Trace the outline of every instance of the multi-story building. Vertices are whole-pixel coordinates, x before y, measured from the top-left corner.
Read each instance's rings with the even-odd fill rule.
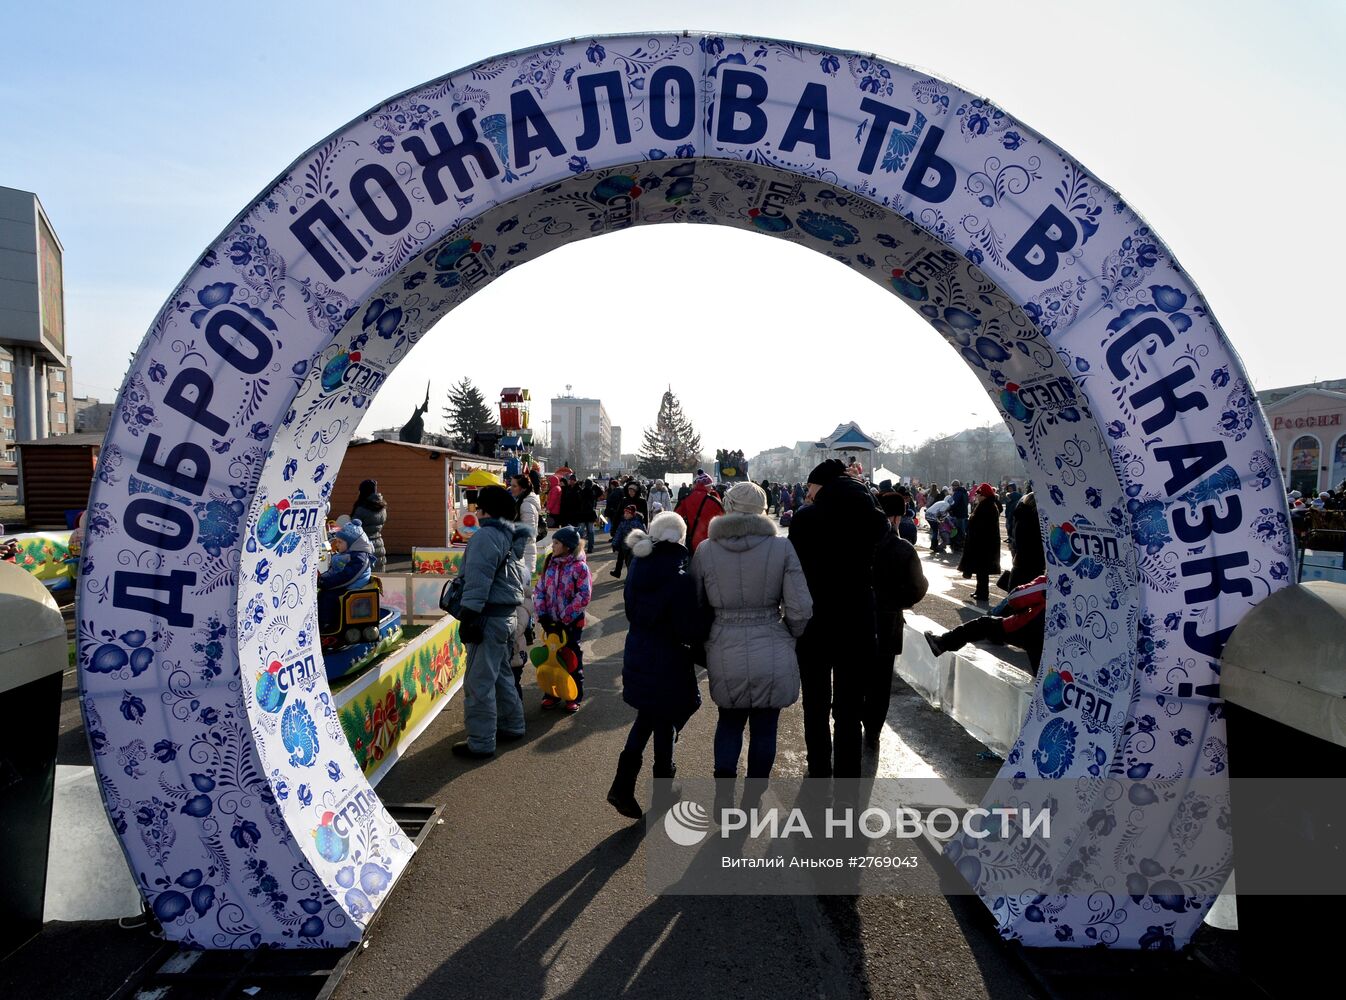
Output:
[[[17,475],[15,441],[66,435],[76,431],[76,404],[72,393],[73,379],[71,362],[68,357],[64,366],[60,367],[47,363],[41,363],[37,372],[37,381],[45,397],[39,424],[42,429],[23,434],[16,408],[15,362],[12,350],[0,345],[0,480],[14,482]]]
[[[70,358],[65,352],[63,277],[63,250],[37,197],[31,193],[0,186],[0,436],[0,479],[16,479],[15,442],[73,433],[75,420]]]
[[[1279,467],[1287,488],[1300,491],[1307,498],[1346,482],[1346,378],[1263,390],[1257,394],[1265,413],[1277,451]]]
[[[610,445],[608,455],[605,464],[611,467],[620,467],[622,463],[621,444],[622,446],[622,435],[620,426],[615,425],[611,427]]]
[[[551,452],[556,465],[567,461],[577,472],[590,473],[603,471],[613,463],[612,425],[600,399],[564,396],[552,399],[550,428]]]
[[[104,433],[108,430],[115,407],[115,403],[103,403],[92,397],[74,397],[74,428],[76,433]]]

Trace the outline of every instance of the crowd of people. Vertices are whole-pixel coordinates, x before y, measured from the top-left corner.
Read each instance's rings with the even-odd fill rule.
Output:
[[[554,521],[549,524],[527,473],[513,477],[509,490],[486,486],[477,496],[481,524],[468,543],[462,567],[460,635],[468,650],[465,704],[468,738],[452,749],[459,757],[484,758],[523,734],[520,644],[534,641],[534,627],[561,636],[577,694],[559,706],[549,697],[542,706],[577,711],[583,699],[582,629],[594,586],[586,556],[602,509],[617,558],[614,577],[629,566],[623,594],[628,627],[623,663],[623,697],[636,713],[608,798],[623,815],[640,816],[634,790],[647,747],[653,742],[655,778],[672,779],[677,771],[672,752],[678,734],[702,704],[696,669],[704,666],[718,717],[710,755],[717,779],[737,776],[746,741],[747,794],[759,794],[775,763],[780,711],[802,699],[809,776],[858,778],[864,743],[877,747],[888,710],[893,658],[900,652],[904,612],[924,597],[928,585],[913,540],[916,511],[908,488],[874,491],[839,460],[828,460],[811,471],[796,508],[792,490],[768,489],[747,481],[719,489],[703,470],[676,496],[662,482],[611,481],[604,487],[571,476],[550,485],[545,505]],[[552,550],[530,595],[521,578],[530,550],[552,528]],[[787,538],[767,512],[782,510],[786,492],[792,517]]]
[[[469,759],[493,757],[498,744],[523,737],[522,675],[538,630],[559,637],[562,663],[575,682],[564,697],[545,695],[541,706],[576,713],[584,700],[582,638],[595,585],[587,559],[599,530],[605,530],[616,558],[610,575],[626,579],[623,592],[627,629],[623,661],[623,698],[635,713],[607,800],[624,816],[642,816],[635,787],[651,742],[656,786],[672,796],[677,737],[702,704],[697,669],[704,666],[717,719],[709,756],[716,779],[734,779],[746,750],[746,798],[759,797],[775,762],[781,711],[801,700],[809,777],[859,778],[864,747],[877,748],[887,715],[894,658],[901,652],[905,613],[925,596],[928,585],[916,547],[919,521],[924,514],[934,553],[953,548],[964,577],[977,581],[972,600],[989,605],[992,578],[1009,595],[986,615],[926,641],[936,655],[982,638],[1024,646],[1036,670],[1041,654],[1046,588],[1044,554],[1034,495],[1020,493],[1015,483],[937,486],[867,482],[859,469],[834,459],[820,463],[802,484],[715,483],[703,469],[675,493],[663,480],[611,479],[605,485],[570,474],[545,479],[526,472],[511,477],[509,488],[485,487],[476,499],[482,517],[464,556],[460,635],[468,650],[465,702],[468,736],[453,752]],[[522,567],[533,567],[538,544],[551,532],[551,551],[531,589]],[[1002,526],[1012,552],[1012,567],[1001,573]]]

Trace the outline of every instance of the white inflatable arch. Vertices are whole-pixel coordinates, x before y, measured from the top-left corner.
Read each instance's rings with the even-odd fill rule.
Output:
[[[1051,584],[1043,673],[1021,736],[1001,772],[1006,780],[1047,778],[1086,806],[1112,775],[1161,782],[1166,793],[1131,803],[1118,823],[1081,823],[1048,842],[966,844],[956,863],[994,913],[1003,936],[1033,945],[1142,947],[1185,944],[1220,885],[1223,866],[1197,872],[1182,862],[1194,838],[1229,849],[1219,808],[1192,809],[1226,766],[1217,663],[1224,640],[1246,610],[1288,580],[1291,542],[1274,447],[1244,371],[1196,288],[1149,226],[1110,189],[1059,148],[993,104],[945,81],[872,56],[761,39],[684,34],[580,39],[492,58],[386,101],[304,154],[226,228],[171,295],[137,352],[97,467],[81,571],[79,657],[83,712],[108,812],[142,892],[170,938],[205,948],[339,946],[355,941],[413,850],[362,776],[340,727],[317,653],[312,541],[353,429],[390,371],[438,319],[501,273],[565,243],[635,225],[698,221],[760,232],[813,249],[879,282],[928,321],[971,366],[1002,413],[1036,482]],[[1074,895],[1013,892],[1005,874],[1062,871],[1073,864],[1092,888]]]

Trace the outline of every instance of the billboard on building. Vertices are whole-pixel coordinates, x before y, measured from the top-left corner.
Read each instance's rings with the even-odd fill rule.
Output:
[[[37,223],[40,330],[47,347],[54,352],[59,360],[64,360],[63,258],[62,250],[40,209]]]

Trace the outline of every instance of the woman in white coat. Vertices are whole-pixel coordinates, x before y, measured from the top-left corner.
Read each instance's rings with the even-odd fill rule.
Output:
[[[746,726],[750,726],[747,766],[748,788],[759,794],[774,765],[779,712],[799,699],[800,677],[794,644],[812,616],[812,601],[798,557],[788,539],[778,535],[775,523],[765,515],[766,495],[755,483],[738,483],[727,492],[724,502],[725,513],[711,521],[707,541],[697,549],[691,566],[700,602],[714,618],[705,648],[711,695],[720,712],[714,740],[715,778],[735,778]]]
[[[656,480],[654,484],[649,491],[647,498],[649,516],[651,520],[656,512],[653,507],[657,503],[662,511],[673,511],[673,504],[672,495],[663,480]]]
[[[515,654],[512,664],[516,685],[522,698],[522,674],[529,661],[529,649],[532,644],[533,630],[532,603],[530,599],[532,591],[531,583],[536,571],[537,549],[537,537],[541,515],[541,505],[538,497],[533,490],[531,478],[526,473],[511,477],[509,487],[517,506],[516,522],[529,529],[529,537],[524,554],[525,579],[530,581],[523,603],[519,606],[516,616],[515,641]]]

